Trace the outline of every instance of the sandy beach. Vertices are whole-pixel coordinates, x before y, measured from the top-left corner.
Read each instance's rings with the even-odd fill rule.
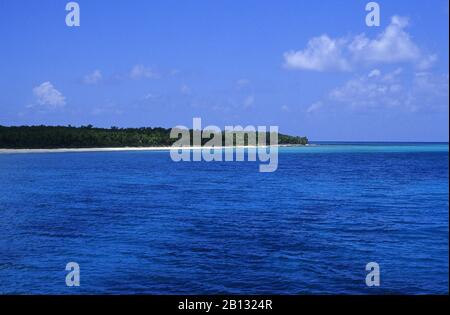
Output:
[[[231,148],[241,149],[248,148],[246,149],[259,148],[266,148],[269,146],[243,146],[225,147],[221,146],[211,147],[213,146],[203,147],[196,146],[192,147],[120,147],[98,148],[69,148],[47,149],[0,149],[0,154],[15,154],[20,153],[24,154],[29,153],[56,153],[95,152],[103,152],[126,151],[161,151],[180,150],[184,149],[195,150],[202,149],[206,150],[217,149],[233,149]],[[275,147],[280,147],[284,145],[279,145]]]

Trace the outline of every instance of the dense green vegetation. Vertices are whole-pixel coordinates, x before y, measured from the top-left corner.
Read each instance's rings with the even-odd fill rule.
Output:
[[[89,125],[80,127],[66,126],[28,126],[10,127],[0,126],[0,148],[78,148],[101,147],[140,147],[163,146],[170,146],[178,139],[170,139],[170,133],[171,129],[159,128],[123,128],[111,127],[110,129],[98,128]],[[305,137],[297,137],[279,134],[279,144],[307,144],[309,140]],[[266,143],[269,144],[269,132],[266,136]],[[202,144],[205,144],[210,139],[202,139]],[[247,144],[247,136],[244,136],[244,144]],[[222,131],[222,143],[224,143],[224,134]],[[237,142],[242,145],[242,140]],[[191,132],[191,140],[192,138],[192,129]]]

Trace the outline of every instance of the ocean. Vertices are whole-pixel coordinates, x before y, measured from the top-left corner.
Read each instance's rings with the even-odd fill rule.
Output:
[[[258,172],[259,162],[173,162],[167,151],[137,151],[70,153],[0,154],[0,294],[322,294],[448,294],[449,214],[449,144],[397,143],[323,143],[306,147],[280,148],[278,171],[271,173]],[[74,261],[80,266],[80,286],[66,286],[66,265]],[[380,286],[366,286],[366,264],[376,262],[380,268]]]

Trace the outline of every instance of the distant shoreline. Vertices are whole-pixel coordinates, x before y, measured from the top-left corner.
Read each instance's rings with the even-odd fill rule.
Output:
[[[39,149],[14,149],[0,148],[0,154],[9,154],[20,153],[24,154],[29,153],[60,153],[93,152],[109,152],[132,151],[166,151],[187,149],[192,150],[196,150],[201,149],[205,150],[218,149],[233,149],[231,148],[244,149],[263,148],[272,147],[269,145],[265,145],[263,146],[201,146],[179,147],[117,147],[95,148],[57,148],[51,149],[47,148]],[[289,145],[283,144],[281,145],[276,145],[273,147],[289,147],[293,146],[297,147],[308,146],[306,145]]]

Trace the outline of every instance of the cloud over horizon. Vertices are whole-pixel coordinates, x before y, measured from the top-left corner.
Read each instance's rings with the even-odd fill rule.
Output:
[[[64,107],[66,104],[65,96],[59,91],[55,88],[51,82],[47,81],[36,87],[33,90],[33,94],[38,105],[44,106],[50,109],[54,109]]]
[[[338,105],[351,110],[374,110],[382,108],[389,108],[412,112],[421,111],[435,111],[448,110],[449,88],[449,74],[439,75],[428,72],[416,72],[411,75],[403,75],[403,71],[400,67],[395,70],[384,74],[378,69],[374,69],[367,74],[354,77],[348,80],[343,84],[329,91],[325,98],[328,109],[330,105]],[[306,112],[309,113],[315,112],[324,108],[322,100],[308,107]]]
[[[136,64],[138,65],[133,66],[129,74],[130,78],[136,80],[146,78],[154,78],[158,77],[158,74],[152,69],[141,64]]]
[[[101,71],[97,69],[93,72],[83,77],[83,83],[88,84],[96,84],[100,82],[103,78]]]
[[[292,50],[284,53],[284,66],[289,69],[316,71],[351,71],[360,66],[371,66],[379,64],[410,63],[417,68],[423,70],[430,68],[437,59],[436,54],[426,54],[414,43],[410,36],[405,30],[409,24],[408,18],[397,16],[393,16],[389,24],[384,31],[373,39],[369,38],[363,33],[353,37],[332,38],[325,34],[309,40],[305,49],[296,51]]]

